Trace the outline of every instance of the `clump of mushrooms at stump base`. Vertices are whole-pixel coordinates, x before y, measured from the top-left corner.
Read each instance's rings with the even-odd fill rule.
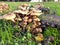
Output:
[[[25,31],[26,30],[30,32],[34,35],[38,35],[34,37],[35,39],[35,40],[39,41],[43,41],[43,36],[42,32],[40,19],[37,17],[39,16],[43,13],[41,11],[34,8],[30,8],[29,5],[25,4],[19,6],[19,10],[14,11],[15,14],[19,16],[19,17],[23,20],[19,22],[19,25],[22,29],[23,30]]]

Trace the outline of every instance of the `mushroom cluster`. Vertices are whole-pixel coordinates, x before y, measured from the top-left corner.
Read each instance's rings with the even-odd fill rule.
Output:
[[[1,3],[0,1],[0,13],[7,12],[9,9],[9,5],[5,3]]]
[[[20,26],[21,30],[21,31],[26,32],[27,31],[31,33],[36,37],[33,38],[37,41],[42,41],[43,39],[43,37],[41,25],[41,20],[38,18],[42,13],[43,15],[42,11],[34,8],[29,5],[25,4],[24,4],[20,6],[19,9],[12,12],[9,12],[9,13],[2,16],[0,16],[0,19],[4,19],[13,21],[15,24],[18,20],[18,26]]]
[[[19,21],[19,25],[22,29],[24,31],[28,31],[32,33],[34,36],[35,34],[35,39],[39,41],[42,41],[43,40],[43,36],[42,31],[40,19],[38,17],[42,14],[43,14],[41,10],[36,9],[27,4],[23,4],[18,7],[20,9],[13,12],[18,16],[18,17],[22,19],[23,20]],[[38,35],[37,36],[37,34],[38,34]]]

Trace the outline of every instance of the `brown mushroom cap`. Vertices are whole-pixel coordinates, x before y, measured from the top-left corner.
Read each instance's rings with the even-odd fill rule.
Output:
[[[30,5],[27,4],[23,4],[18,7],[18,8],[23,10],[27,10],[27,7]]]
[[[33,21],[33,24],[36,25],[37,25],[36,21]]]
[[[32,30],[33,35],[34,34],[41,33],[42,31],[42,29],[40,28],[36,28]]]
[[[14,18],[17,16],[15,14],[10,12],[11,13],[6,14],[2,16],[1,15],[1,19],[10,20],[14,22],[15,22]]]
[[[36,32],[42,32],[42,29],[40,28],[36,28]]]
[[[33,22],[37,24],[38,21],[39,23],[40,19],[35,16],[33,16]]]
[[[31,28],[35,28],[36,26],[34,23],[31,27]]]
[[[32,21],[31,17],[29,20],[28,18],[28,23],[31,23]]]
[[[43,8],[45,6],[42,4],[38,4],[34,7],[38,9],[39,8]]]
[[[23,19],[26,20],[24,19],[28,19],[28,17],[26,15]]]
[[[37,25],[41,25],[42,24],[38,21],[33,21],[33,24]]]
[[[26,10],[26,7],[20,7],[21,10]]]
[[[9,5],[5,3],[1,2],[0,3],[0,13],[7,12],[9,11]]]
[[[25,15],[26,14],[27,15],[29,11],[27,10],[17,10],[13,12],[16,13]]]
[[[30,15],[41,16],[39,15],[44,14],[40,11],[42,10],[37,10],[33,8],[32,10],[31,8]]]
[[[21,25],[19,26],[26,27],[27,23],[28,22],[24,22],[24,21],[18,24]]]
[[[39,16],[44,13],[33,12],[29,15],[32,15]]]
[[[31,10],[37,13],[41,13],[41,10],[32,9],[34,10]]]
[[[22,23],[25,25],[27,25],[27,23],[25,22]]]
[[[15,20],[19,21],[23,21],[22,20],[21,18],[15,18]]]
[[[38,16],[33,16],[33,19],[36,19],[37,17]]]
[[[27,22],[28,21],[28,17],[26,15],[23,19],[23,21]]]
[[[39,18],[35,18],[35,19],[32,20],[34,21],[40,21],[40,19]]]
[[[22,21],[27,22],[29,21],[26,19]]]
[[[27,4],[23,4],[19,6],[26,7],[30,5]]]
[[[36,24],[40,26],[42,24],[40,22],[36,22],[38,23]]]
[[[3,18],[7,20],[11,20],[15,18],[17,16],[15,14],[10,12],[10,13],[3,15]]]

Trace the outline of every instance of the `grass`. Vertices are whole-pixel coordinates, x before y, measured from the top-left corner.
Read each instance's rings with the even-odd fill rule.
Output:
[[[14,26],[13,22],[4,20],[0,20],[0,45],[35,45],[36,43],[39,44],[31,39],[32,38],[32,34],[28,32],[24,33],[20,31],[20,29],[16,24],[16,27],[12,27]],[[48,27],[44,33],[44,37],[50,36],[50,35],[54,36],[55,39],[53,43],[49,44],[52,45],[60,45],[60,37],[59,33],[60,35],[60,30],[58,30],[54,28]],[[41,4],[44,4],[45,7],[50,7],[52,11],[56,11],[57,15],[60,15],[60,3],[56,2],[57,3],[53,2],[45,2]],[[19,5],[25,3],[31,4],[34,5],[39,4],[41,2],[36,3],[32,2],[34,3],[26,2],[4,2],[8,4],[9,4],[10,8],[10,11],[16,10]],[[16,33],[20,33],[18,35],[14,34]]]

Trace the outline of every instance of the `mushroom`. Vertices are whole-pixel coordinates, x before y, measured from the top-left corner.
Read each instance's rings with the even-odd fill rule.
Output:
[[[28,19],[28,17],[26,16],[22,19]]]
[[[39,10],[33,9],[33,11],[37,13],[41,13],[41,10]]]
[[[23,15],[27,15],[29,11],[27,10],[15,10],[14,13],[23,14]]]
[[[26,22],[29,20],[26,19],[22,21]]]
[[[14,22],[15,22],[14,18],[17,16],[15,14],[10,12],[11,13],[6,14],[2,16],[0,16],[0,19],[10,20]]]
[[[34,18],[33,21],[40,21],[40,19],[38,18]]]
[[[37,18],[37,16],[33,16],[33,19]]]
[[[32,28],[35,28],[36,26],[37,25],[32,25],[31,29]]]
[[[29,31],[31,31],[31,27],[28,25],[27,24],[26,29]]]
[[[36,37],[35,35],[35,40],[39,42],[43,41],[44,37],[43,39],[43,34],[39,33],[39,35],[38,33]]]
[[[29,5],[27,4],[23,4],[21,5],[17,8],[24,10],[26,10]]]
[[[35,36],[36,41],[42,41],[43,40],[43,35],[42,34],[38,34],[38,33],[41,33],[42,32],[42,30],[40,26],[42,24],[40,23],[40,19],[37,17],[40,16],[42,13],[40,10],[32,9],[31,10],[27,9],[28,6],[27,4],[24,4],[19,7],[21,9],[13,11],[12,13],[9,13],[2,16],[0,16],[1,17],[0,19],[2,18],[7,20],[10,20],[14,22],[16,21],[21,21],[17,23],[20,23],[18,24],[21,27],[21,30],[23,30],[25,32],[26,29],[34,34],[38,34],[37,36]],[[39,26],[39,27],[38,27]]]
[[[36,31],[40,33],[41,31],[42,33],[42,29],[40,28],[36,28]]]
[[[40,21],[40,20],[37,16],[33,16],[33,21]]]
[[[37,25],[36,21],[33,21],[33,24],[37,26]]]
[[[36,24],[39,26],[42,24],[38,21],[36,21]]]
[[[27,24],[28,23],[23,21],[19,23],[19,26],[24,27],[26,27]]]
[[[27,22],[28,21],[28,17],[26,15],[23,19],[23,21]]]
[[[41,33],[42,31],[42,29],[40,28],[36,28],[32,30],[33,35],[34,34]]]
[[[23,25],[27,25],[27,22],[22,22]]]
[[[4,3],[1,3],[0,1],[0,13],[6,12],[10,9],[9,8],[8,4]]]
[[[34,10],[30,11],[30,15],[37,16],[41,16],[39,15],[44,14],[39,10],[32,9]]]
[[[22,20],[21,18],[15,18],[15,20],[19,21],[23,21]]]
[[[31,23],[32,21],[31,17],[29,20],[28,18],[28,23]]]
[[[37,26],[40,26],[41,24],[41,23],[37,21],[33,21],[33,24]]]

